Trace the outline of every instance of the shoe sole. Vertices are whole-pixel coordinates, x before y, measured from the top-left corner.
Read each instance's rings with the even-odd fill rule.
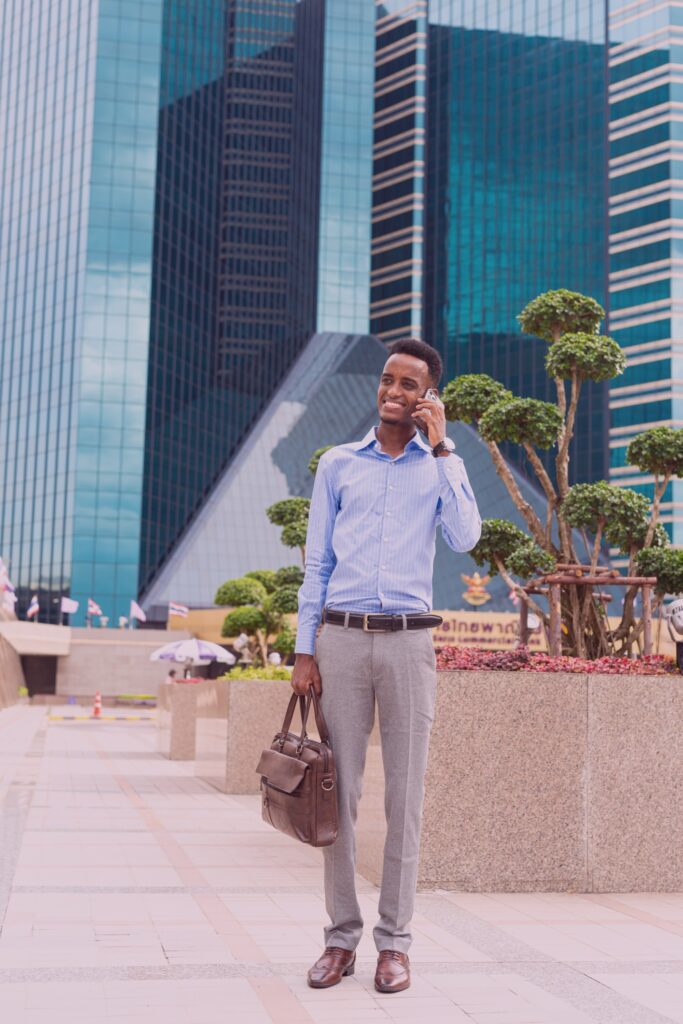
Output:
[[[352,976],[355,971],[355,960],[346,968],[345,968],[338,980],[330,983],[322,983],[313,981],[309,978],[307,978],[308,987],[319,989],[324,989],[336,986],[336,985],[340,984],[344,977]]]

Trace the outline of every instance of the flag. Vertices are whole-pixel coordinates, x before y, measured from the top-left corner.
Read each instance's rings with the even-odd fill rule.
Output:
[[[101,609],[99,605],[92,599],[88,597],[88,616],[94,616],[92,615],[100,616],[103,614]]]
[[[39,604],[37,595],[34,594],[31,600],[29,607],[27,611],[27,618],[31,618],[37,615],[39,611]]]
[[[13,612],[17,599],[15,589],[10,580],[6,566],[2,558],[0,558],[0,591],[2,594],[2,603],[9,612]]]
[[[60,609],[61,613],[74,613],[78,610],[79,602],[66,596],[62,596],[61,599]]]
[[[187,617],[189,613],[189,608],[182,604],[171,601],[169,603],[169,616]]]
[[[146,622],[146,614],[140,606],[135,600],[131,600],[130,605],[130,611],[129,616],[131,620],[135,618],[142,622]]]

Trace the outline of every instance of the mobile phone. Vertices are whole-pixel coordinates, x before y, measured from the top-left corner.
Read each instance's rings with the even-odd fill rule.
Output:
[[[428,388],[423,397],[424,400],[433,401],[438,401],[438,392],[433,388]],[[426,435],[428,434],[428,428],[425,422],[420,419],[416,419],[416,424],[421,431]]]

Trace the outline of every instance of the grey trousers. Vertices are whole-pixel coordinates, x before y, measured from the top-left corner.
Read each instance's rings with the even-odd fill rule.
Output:
[[[407,953],[412,940],[410,928],[416,888],[421,818],[429,738],[433,718],[436,684],[436,658],[429,629],[370,633],[325,622],[317,638],[315,655],[322,679],[322,707],[328,726],[338,774],[339,836],[334,844],[323,849],[326,905],[331,923],[325,930],[325,945],[354,949],[362,936],[363,922],[355,888],[355,825],[368,743],[377,702],[385,778],[385,810],[387,826],[378,922],[372,933],[378,950],[391,949]]]

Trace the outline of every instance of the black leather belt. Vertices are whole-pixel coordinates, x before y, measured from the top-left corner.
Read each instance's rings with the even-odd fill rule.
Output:
[[[378,632],[383,631],[390,632],[401,631],[405,629],[412,630],[436,627],[443,622],[442,617],[431,613],[395,614],[367,613],[369,614],[353,613],[323,609],[322,621],[331,624],[360,628],[367,632]]]

